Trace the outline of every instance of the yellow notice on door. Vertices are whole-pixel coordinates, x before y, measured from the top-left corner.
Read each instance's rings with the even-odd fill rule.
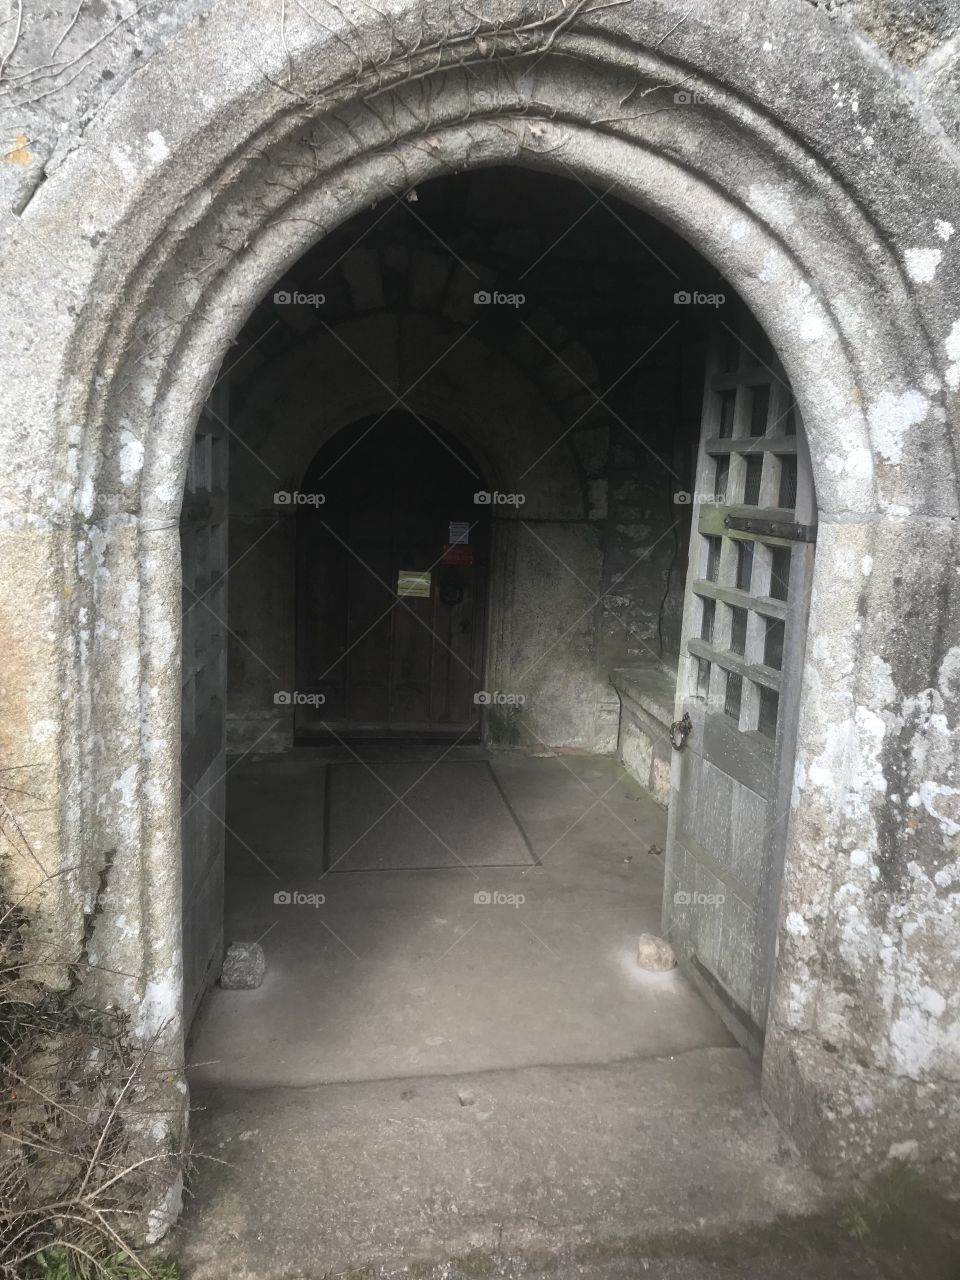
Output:
[[[406,596],[411,597],[430,598],[432,590],[431,573],[425,572],[400,570],[398,576],[397,594],[402,597]]]

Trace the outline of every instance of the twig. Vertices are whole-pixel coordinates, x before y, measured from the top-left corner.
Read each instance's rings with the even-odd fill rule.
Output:
[[[17,20],[13,40],[10,47],[0,62],[0,79],[2,79],[4,71],[19,42],[22,30],[23,10],[23,0],[17,0]]]

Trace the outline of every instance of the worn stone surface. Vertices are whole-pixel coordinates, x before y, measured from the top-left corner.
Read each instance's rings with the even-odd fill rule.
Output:
[[[618,695],[619,705],[617,753],[631,773],[665,809],[669,804],[671,780],[671,760],[670,727],[674,719],[678,680],[666,661],[654,666],[648,659],[647,665],[612,670],[610,680]]]
[[[640,204],[695,244],[744,297],[774,342],[797,396],[810,442],[820,518],[781,933],[765,1068],[766,1099],[804,1151],[834,1170],[884,1159],[892,1143],[917,1141],[921,1162],[956,1161],[958,1052],[957,786],[956,440],[960,370],[960,184],[950,138],[956,119],[950,12],[920,30],[871,4],[858,29],[812,5],[776,0],[691,7],[671,0],[589,9],[545,47],[542,31],[515,38],[537,61],[530,73],[505,76],[485,53],[468,75],[456,65],[476,46],[475,15],[398,2],[389,12],[362,6],[336,31],[297,8],[223,0],[186,26],[146,5],[117,34],[154,33],[118,60],[110,98],[71,75],[110,53],[111,6],[82,6],[62,53],[54,54],[63,5],[41,24],[31,4],[4,26],[6,85],[26,92],[4,96],[9,205],[1,226],[0,413],[6,464],[0,479],[0,518],[17,551],[3,560],[4,650],[18,656],[3,690],[4,747],[11,763],[42,766],[45,802],[27,815],[26,830],[63,886],[39,912],[36,931],[82,933],[85,903],[106,871],[114,903],[93,930],[98,984],[146,1036],[163,1032],[173,1066],[180,1062],[179,511],[194,421],[218,368],[252,307],[313,242],[392,188],[401,191],[448,170],[515,162],[569,174]],[[591,697],[591,679],[552,677],[540,689],[545,700]],[[580,567],[596,576],[600,547],[549,530]],[[667,87],[683,79],[705,101],[659,109]],[[32,155],[50,156],[62,131],[68,155],[43,173]],[[501,16],[523,25],[543,15],[509,4]],[[24,668],[25,654],[45,654],[62,637],[57,660]]]
[[[245,943],[233,942],[227,948],[220,974],[220,986],[228,990],[260,988],[266,972],[266,962],[263,950],[259,943]]]
[[[369,1267],[373,1270],[482,1251],[551,1251],[613,1238],[691,1229],[693,1217],[701,1231],[732,1223],[760,1223],[820,1206],[825,1188],[792,1157],[756,1095],[756,1070],[741,1050],[704,1049],[656,1061],[508,1070],[458,1077],[457,1087],[475,1092],[483,1105],[462,1107],[448,1076],[339,1083],[298,1089],[198,1088],[195,1141],[220,1159],[205,1162],[174,1245],[191,1280],[216,1280],[228,1273],[273,1280],[292,1275],[311,1277]]]
[[[925,57],[948,44],[960,27],[960,14],[952,0],[835,0],[822,6],[830,13],[839,15],[875,43],[892,61],[915,69]]]
[[[676,966],[676,958],[671,945],[666,939],[650,934],[642,934],[638,940],[637,953],[637,963],[641,968],[654,971],[666,971]]]
[[[80,143],[86,126],[147,60],[170,42],[180,29],[209,10],[212,0],[179,0],[175,3],[139,6],[132,10],[118,0],[100,0],[96,5],[32,4],[27,0],[23,5],[5,4],[2,46],[4,100],[0,110],[0,198],[5,206],[20,212],[39,186]]]

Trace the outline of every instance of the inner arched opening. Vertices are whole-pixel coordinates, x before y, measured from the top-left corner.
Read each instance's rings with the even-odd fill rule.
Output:
[[[762,1046],[782,860],[816,516],[801,421],[773,346],[731,287],[694,248],[656,219],[580,181],[502,167],[437,179],[374,205],[308,250],[261,301],[242,330],[200,420],[184,511],[184,817],[186,1008],[199,1011],[191,1050],[196,1091],[390,1080],[630,1061]],[[262,947],[267,976],[250,990],[216,982],[226,944]]]

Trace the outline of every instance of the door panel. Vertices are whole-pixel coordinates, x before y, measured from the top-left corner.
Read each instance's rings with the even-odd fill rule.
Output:
[[[399,412],[373,424],[361,424],[337,435],[319,454],[303,483],[303,493],[323,493],[323,502],[298,510],[297,693],[314,695],[314,704],[301,700],[295,708],[296,736],[301,741],[333,736],[479,739],[479,722],[472,696],[482,685],[482,637],[490,508],[474,505],[473,494],[483,486],[474,464],[450,435]],[[427,596],[400,593],[401,573],[430,574]],[[452,521],[471,525],[466,546],[449,553]]]
[[[217,383],[200,415],[190,458],[180,522],[183,593],[181,735],[181,838],[182,860],[184,1007],[188,1025],[205,990],[218,971],[222,951],[223,905],[226,647],[227,522],[226,518],[228,397],[226,381]]]
[[[799,415],[783,370],[752,318],[742,311],[733,326],[719,324],[710,345],[695,490],[678,687],[679,712],[689,717],[689,732],[674,752],[664,900],[664,929],[683,964],[729,1013],[743,1042],[759,1048],[766,1019],[793,769],[799,690],[815,541],[815,506],[809,461]]]

